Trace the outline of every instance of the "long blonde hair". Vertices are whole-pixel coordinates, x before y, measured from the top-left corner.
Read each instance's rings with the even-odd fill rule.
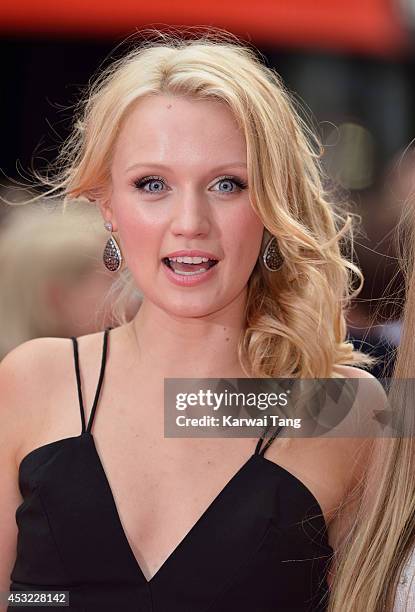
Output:
[[[246,326],[240,339],[238,350],[240,361],[248,375],[255,377],[331,377],[336,364],[368,365],[373,360],[354,350],[351,342],[346,341],[345,310],[361,276],[357,267],[342,254],[340,246],[352,229],[352,215],[342,218],[323,188],[320,167],[321,147],[301,117],[275,71],[265,65],[252,49],[227,32],[214,28],[194,39],[150,29],[148,38],[100,73],[91,86],[79,109],[72,134],[63,147],[57,161],[57,170],[41,181],[49,187],[48,196],[62,195],[67,203],[82,196],[96,201],[103,197],[109,184],[111,155],[120,128],[137,101],[142,97],[163,94],[201,99],[215,99],[228,105],[244,134],[247,146],[248,179],[252,205],[270,234],[276,236],[285,262],[280,272],[270,273],[258,262],[249,280],[246,310]],[[125,323],[124,302],[135,285],[127,269],[118,281],[123,289],[115,311],[119,322]]]
[[[397,436],[380,438],[377,442],[371,465],[366,477],[366,485],[356,520],[343,544],[343,550],[339,551],[340,562],[332,586],[329,612],[388,612],[393,610],[399,577],[415,546],[415,412],[414,407],[415,385],[415,225],[413,199],[409,198],[404,207],[396,234],[398,247],[401,252],[400,263],[405,276],[406,294],[402,332],[389,393],[389,407]]]

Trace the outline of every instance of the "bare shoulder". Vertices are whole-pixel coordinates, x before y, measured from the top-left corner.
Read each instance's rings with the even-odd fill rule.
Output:
[[[48,424],[50,413],[53,409],[53,421],[59,421],[59,415],[55,413],[60,410],[65,411],[65,403],[77,401],[77,392],[74,361],[74,352],[71,338],[37,338],[23,343],[8,353],[0,363],[0,416],[4,431],[9,427],[9,437],[12,430],[17,428],[24,439],[24,431],[33,432],[35,437],[40,428],[49,429]],[[78,337],[79,353],[83,360],[86,371],[89,362],[97,364],[102,340],[102,331]]]
[[[381,382],[368,372],[359,368],[351,366],[336,366],[335,372],[347,379],[353,379],[353,401],[349,404],[350,409],[340,425],[332,430],[331,434],[333,445],[342,450],[346,459],[344,463],[344,474],[345,492],[344,503],[335,516],[329,527],[330,540],[335,549],[347,535],[355,519],[357,510],[359,506],[363,483],[373,455],[376,440],[382,433],[380,422],[376,418],[379,413],[387,408],[388,398]]]
[[[358,410],[359,416],[363,417],[364,415],[373,417],[374,411],[386,409],[388,400],[387,395],[381,382],[368,372],[359,368],[351,366],[337,365],[333,370],[343,378],[350,379],[359,379],[359,383],[354,385],[356,393],[352,414],[356,415]],[[380,430],[376,429],[372,431],[376,435],[380,433]]]
[[[24,374],[24,369],[30,366],[30,371],[25,377],[28,381],[31,372],[35,369],[40,372],[42,368],[48,361],[54,362],[49,358],[56,353],[63,344],[70,341],[66,338],[58,338],[47,337],[43,338],[38,338],[27,341],[21,344],[9,352],[0,362],[0,371],[2,374],[7,371],[10,374],[19,369],[19,374]]]
[[[56,338],[48,337],[31,340],[20,345],[9,353],[0,364],[0,415],[9,439],[13,437],[11,432],[15,429],[17,438],[21,443],[17,458],[21,457],[33,448],[61,438],[74,436],[80,433],[80,414],[74,348],[71,338]],[[99,331],[89,334],[78,336],[76,340],[84,409],[87,413],[92,405],[100,370],[103,347],[103,332]],[[126,331],[120,327],[112,330],[109,345],[120,352],[124,351]]]
[[[365,370],[354,366],[346,365],[336,365],[334,369],[339,374],[343,377],[348,378],[361,378],[377,380],[374,376]]]
[[[350,393],[346,398],[344,404],[340,404],[345,414],[340,423],[331,431],[331,435],[338,439],[352,452],[358,448],[361,458],[360,465],[363,469],[373,449],[375,439],[382,435],[382,429],[380,415],[388,406],[388,398],[385,390],[380,381],[367,371],[351,366],[344,366],[340,365],[335,367],[335,372],[346,379],[351,380]],[[362,471],[358,470],[361,477]]]
[[[17,396],[21,399],[26,395],[32,398],[41,392],[44,400],[47,393],[52,392],[70,378],[72,383],[74,372],[74,353],[71,338],[44,337],[31,340],[23,343],[8,353],[0,363],[0,386],[2,398],[7,393],[7,399],[10,400]],[[78,351],[83,353],[84,362],[90,358],[95,361],[101,350],[103,333],[101,331],[77,337]]]
[[[25,342],[8,353],[0,363],[0,415],[3,432],[7,433],[9,439],[13,431],[18,432],[28,428],[33,424],[33,416],[36,415],[36,420],[43,420],[42,408],[47,406],[50,393],[54,386],[62,382],[62,367],[64,356],[68,351],[70,340],[61,338],[40,338]]]
[[[17,398],[21,400],[26,395],[30,396],[38,388],[45,389],[44,385],[50,384],[52,376],[59,368],[64,347],[68,346],[68,339],[56,338],[39,338],[24,342],[8,353],[0,363],[0,374],[1,404],[4,408],[5,404],[11,402],[15,403]]]

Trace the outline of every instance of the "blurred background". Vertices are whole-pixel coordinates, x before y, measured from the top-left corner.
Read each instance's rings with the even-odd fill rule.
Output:
[[[55,156],[59,144],[67,136],[71,124],[72,108],[91,76],[110,60],[117,46],[129,36],[151,27],[192,26],[193,34],[198,26],[217,26],[234,33],[258,48],[268,63],[279,72],[292,95],[305,110],[305,117],[320,134],[325,148],[324,163],[339,202],[348,200],[351,210],[361,216],[362,222],[355,244],[356,257],[366,279],[364,288],[349,314],[349,333],[358,348],[379,356],[380,362],[372,371],[377,376],[388,376],[399,339],[403,281],[397,266],[394,232],[403,204],[410,198],[415,186],[415,158],[411,144],[415,129],[414,78],[415,1],[408,0],[256,0],[194,2],[190,0],[153,0],[150,4],[134,0],[53,2],[49,0],[4,0],[0,5],[0,52],[2,71],[0,100],[2,144],[0,151],[1,184],[7,186],[7,178],[17,179],[31,167],[41,170]],[[69,335],[102,329],[109,322],[108,315],[82,318],[82,308],[73,305],[64,309],[68,294],[50,287],[34,300],[32,287],[26,282],[27,292],[21,289],[20,300],[26,304],[19,316],[25,321],[31,308],[43,309],[44,300],[58,306],[64,320],[59,327],[55,317],[43,317],[46,327],[20,324],[27,338],[39,335]],[[9,291],[4,270],[19,264],[12,259],[15,241],[29,241],[37,230],[22,232],[17,226],[26,223],[22,215],[15,215],[11,207],[0,206],[0,243],[9,244],[1,258],[11,259],[0,268],[0,310],[6,323],[1,332],[7,335],[7,308],[17,309],[11,298],[5,305],[4,294]],[[108,291],[109,281],[103,279],[102,252],[106,237],[90,231],[96,249],[88,251],[89,261],[96,257],[97,269],[88,268],[88,286],[95,288],[89,302],[99,305]],[[22,341],[22,334],[10,334],[0,351]],[[33,244],[33,266],[44,266]],[[85,269],[78,279],[85,285]],[[74,285],[75,277],[62,273]]]

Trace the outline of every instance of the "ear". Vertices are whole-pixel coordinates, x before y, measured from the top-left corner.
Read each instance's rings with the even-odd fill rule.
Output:
[[[113,227],[113,232],[117,232],[117,226],[115,216],[111,204],[110,198],[104,198],[96,201],[96,204],[99,208],[104,221],[105,222],[111,222]]]

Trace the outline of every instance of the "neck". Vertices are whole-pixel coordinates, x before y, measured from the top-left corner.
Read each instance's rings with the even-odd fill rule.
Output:
[[[153,373],[158,371],[164,378],[196,377],[205,378],[246,377],[239,363],[237,352],[238,341],[244,325],[244,315],[246,300],[245,290],[231,303],[221,310],[202,317],[180,317],[171,314],[144,299],[139,311],[129,325],[137,353],[140,367]]]

